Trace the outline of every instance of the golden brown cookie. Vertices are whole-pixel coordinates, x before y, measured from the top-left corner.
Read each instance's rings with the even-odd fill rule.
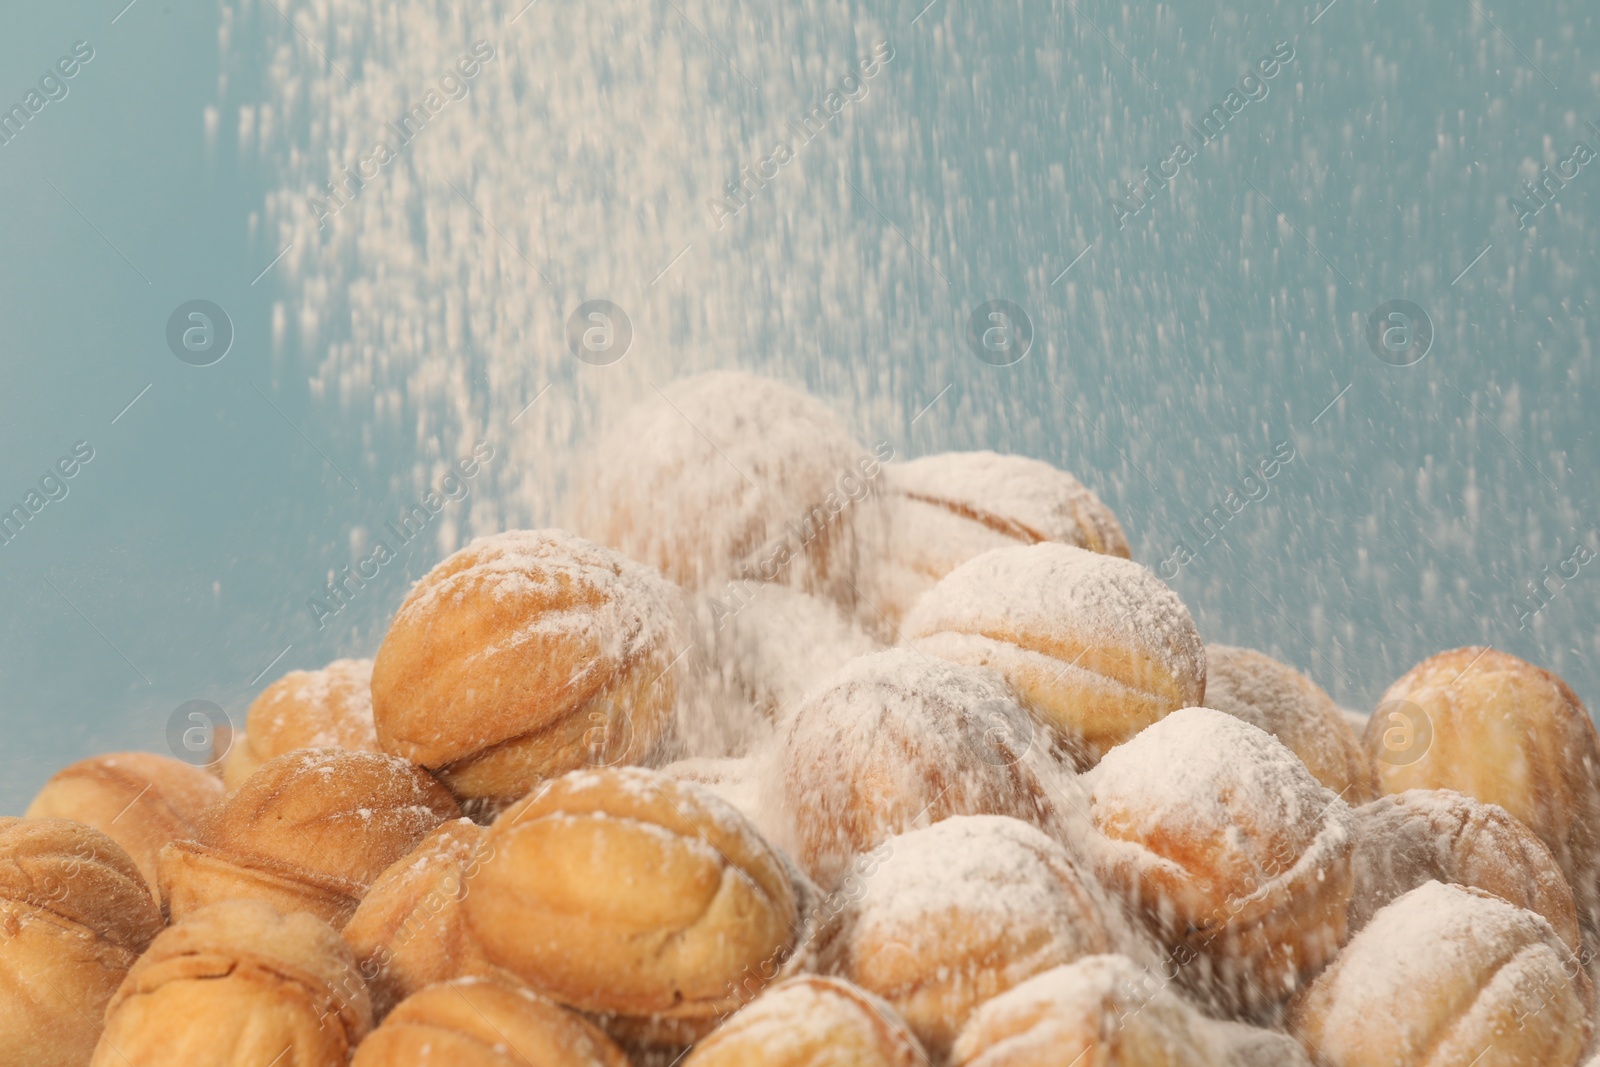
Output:
[[[398,611],[374,663],[371,691],[381,748],[435,771],[462,800],[485,802],[491,810],[522,796],[541,780],[584,766],[604,766],[641,760],[668,728],[677,688],[672,666],[687,644],[681,592],[650,569],[601,546],[557,530],[513,531],[478,539],[440,563],[417,583]]]
[[[1287,665],[1254,650],[1210,643],[1206,647],[1206,706],[1234,715],[1273,735],[1301,759],[1316,779],[1351,805],[1364,803],[1378,795],[1373,758],[1352,733],[1339,708],[1314,681]]]
[[[431,985],[408,996],[360,1046],[350,1067],[628,1067],[628,1058],[599,1028],[581,1016],[507,978],[465,977]]]
[[[1411,789],[1451,789],[1504,809],[1527,825],[1548,847],[1568,879],[1582,922],[1600,931],[1600,736],[1582,703],[1559,677],[1516,657],[1488,648],[1469,647],[1438,654],[1423,661],[1388,688],[1367,727],[1366,744],[1375,757],[1382,791],[1392,794]]]
[[[853,859],[899,833],[955,815],[1004,814],[1047,829],[1053,825],[1056,803],[1049,784],[1062,774],[1047,754],[1051,735],[1036,724],[999,675],[902,648],[857,658],[822,683],[789,719],[782,762],[783,804],[793,823],[800,864],[825,888],[837,884]]]
[[[922,596],[901,627],[906,640],[923,652],[970,665],[991,667],[1003,675],[1038,716],[1074,747],[1082,768],[1171,711],[1201,703],[1205,690],[1205,651],[1187,609],[1155,574],[1132,561],[1046,541],[1032,546],[997,549],[960,565]]]
[[[0,1036],[0,1064],[4,1067],[79,1067],[87,1061],[99,1036],[101,1015],[123,977],[161,928],[161,917],[143,876],[126,850],[96,829],[62,819],[0,817]]]
[[[740,814],[711,794],[689,783],[639,767],[575,772],[548,782],[496,818],[485,839],[491,851],[463,902],[469,927],[488,960],[565,1005],[604,1017],[608,1029],[629,1044],[686,1046],[755,995],[789,958],[800,926],[796,894],[783,862]]]
[[[1352,933],[1365,925],[1376,912],[1397,897],[1431,880],[1476,887],[1544,917],[1573,951],[1581,951],[1578,919],[1571,889],[1551,853],[1527,827],[1497,805],[1483,804],[1459,793],[1444,790],[1411,790],[1355,808],[1356,844],[1353,856],[1354,888],[1349,916]]]
[[[150,753],[128,752],[93,757],[74,763],[54,774],[28,806],[26,818],[65,818],[96,828],[123,847],[134,860],[157,898],[156,854],[169,842],[193,836],[202,813],[220,800],[225,790],[222,782],[208,772],[178,760]]]
[[[993,549],[1050,541],[1073,545],[1094,552],[1130,558],[1131,550],[1114,513],[1072,475],[1031,457],[976,451],[943,453],[883,466],[874,512],[878,520],[860,566],[860,586],[875,607],[897,625],[921,595],[959,565]]]
[[[198,910],[160,934],[128,974],[105,1012],[105,1030],[94,1052],[92,1067],[266,1067],[342,1067],[373,1023],[368,996],[348,949],[330,926],[305,913],[284,914],[260,900],[226,900]]]
[[[656,568],[686,589],[721,591],[729,580],[782,582],[852,605],[856,547],[853,521],[891,450],[884,447],[875,457],[855,443],[839,418],[820,401],[785,384],[741,372],[714,372],[676,381],[628,412],[598,444],[574,509],[578,531]]]
[[[973,1014],[954,1045],[951,1067],[1060,1067],[1069,1063],[1097,1067],[1310,1067],[1298,1044],[1287,1036],[1208,1018],[1179,995],[1162,972],[1139,966],[1121,955],[1096,955],[1045,971],[984,1003]]]
[[[375,1013],[381,1019],[397,1002],[429,985],[460,977],[486,974],[493,970],[467,931],[461,904],[486,860],[493,854],[484,841],[486,830],[464,818],[439,825],[411,852],[397,860],[376,879],[340,933],[354,953],[372,995]]]
[[[936,1062],[941,1062],[976,1006],[1046,969],[1116,948],[1112,918],[1091,879],[1081,873],[1064,848],[1027,823],[1000,816],[956,816],[887,840],[882,847],[885,857],[824,935],[820,953],[823,970],[843,977],[892,1004]]]
[[[347,921],[369,886],[390,864],[415,848],[434,827],[461,814],[450,793],[426,772],[392,756],[331,748],[299,750],[270,760],[205,816],[195,837],[167,845],[158,855],[158,879],[165,907],[174,921],[207,904],[236,897],[260,898],[287,912],[306,910],[337,927]]]
[[[1386,905],[1291,1006],[1291,1030],[1328,1067],[1575,1067],[1592,1033],[1590,982],[1572,951],[1542,918],[1479,889],[1428,882]]]
[[[694,1047],[683,1067],[745,1067],[756,1064],[766,1067],[925,1067],[928,1059],[897,1012],[883,1000],[841,979],[806,974],[775,984]]]
[[[357,751],[378,751],[370,691],[371,659],[339,659],[319,670],[290,672],[263,690],[250,707],[245,729],[233,737],[223,762],[223,779],[229,789],[235,788],[266,761],[296,749],[336,747]]]
[[[1352,890],[1353,817],[1347,805],[1313,778],[1303,763],[1274,737],[1226,713],[1199,707],[1176,711],[1107,755],[1089,777],[1090,817],[1100,834],[1087,842],[1101,879],[1124,894],[1170,951],[1185,987],[1235,1011],[1263,1009],[1284,998],[1331,959],[1346,939],[1346,914]]]

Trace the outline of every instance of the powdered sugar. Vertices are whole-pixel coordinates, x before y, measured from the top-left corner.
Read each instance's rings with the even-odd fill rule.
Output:
[[[809,975],[779,983],[766,991],[728,1023],[728,1035],[735,1035],[739,1048],[759,1052],[765,1062],[835,1064],[835,1057],[857,1049],[870,1049],[896,1056],[886,1063],[910,1065],[926,1062],[897,1012],[886,1002],[868,992],[835,979]],[[821,1061],[799,1056],[827,1056]],[[874,1057],[872,1063],[886,1062]]]
[[[861,657],[847,664],[800,704],[789,721],[772,781],[781,787],[784,809],[793,827],[800,857],[821,884],[832,885],[853,855],[868,850],[889,835],[960,814],[1001,814],[1053,826],[1055,777],[1064,791],[1070,776],[1056,769],[1047,754],[1048,740],[1000,677],[986,670],[957,665],[903,647]]]
[[[1306,689],[1295,684],[1288,668],[1253,650],[1212,643],[1206,646],[1207,664],[1206,706],[1231,714],[1272,734],[1276,724],[1291,723],[1313,714],[1323,714],[1322,700],[1312,707],[1312,702],[1320,691]],[[1333,709],[1332,702],[1322,695],[1328,709]]]
[[[754,812],[759,808],[760,785],[757,779],[757,764],[752,758],[711,758],[694,757],[664,766],[660,771],[669,777],[699,785],[755,822]]]
[[[274,751],[261,753],[264,757],[297,748],[338,747],[363,751],[376,751],[378,747],[373,717],[370,683],[373,661],[369,659],[338,659],[319,670],[289,672],[264,691],[251,711],[252,743],[258,746],[271,737]]]
[[[918,746],[930,763],[959,768],[977,761],[990,764],[1013,763],[1025,757],[1033,743],[1032,720],[1022,711],[1008,685],[995,673],[934,658],[911,649],[899,648],[856,657],[820,682],[789,719],[788,742],[790,749],[827,737],[825,744],[840,754],[862,758],[885,741]]]
[[[1579,928],[1572,892],[1551,853],[1527,827],[1503,809],[1449,790],[1411,790],[1363,805],[1355,811],[1357,834],[1353,857],[1354,889],[1350,912],[1352,929],[1359,929],[1378,910],[1398,896],[1431,879],[1478,887],[1544,916],[1571,947],[1579,946]]]
[[[1204,678],[1204,650],[1189,613],[1177,596],[1149,570],[1128,560],[1047,541],[1036,545],[993,550],[956,568],[920,600],[905,621],[904,634],[911,640],[944,631],[970,634],[1005,635],[1041,652],[1043,644],[1073,646],[1090,643],[1130,648],[1159,665],[1167,675],[1182,678]]]
[[[1386,1052],[1397,1062],[1416,1062],[1415,1056],[1434,1045],[1478,997],[1513,997],[1507,1008],[1537,990],[1542,1001],[1569,987],[1563,968],[1576,972],[1576,962],[1544,919],[1479,890],[1428,881],[1381,910],[1312,988],[1306,1007],[1315,1017],[1316,1033],[1329,1057],[1338,1057],[1343,1047],[1360,1042],[1376,1020],[1396,1020],[1380,1030],[1392,1040]],[[1441,1015],[1437,999],[1442,981],[1458,989],[1456,1010]],[[1522,987],[1522,994],[1492,993],[1495,985]],[[1552,1025],[1560,1016],[1554,1012],[1544,1025]]]
[[[472,654],[485,658],[505,648],[515,648],[541,636],[585,638],[617,665],[684,639],[685,614],[680,592],[649,568],[564,530],[535,530],[513,530],[477,539],[421,579],[398,611],[396,621],[426,626],[445,603],[462,603],[470,595],[486,595],[508,612],[520,614],[515,626]]]
[[[597,447],[574,508],[579,530],[636,558],[656,566],[688,588],[700,588],[743,574],[813,584],[822,577],[802,561],[807,548],[824,549],[829,535],[820,529],[805,533],[805,526],[826,527],[830,514],[815,522],[812,512],[843,492],[840,479],[853,476],[851,484],[866,487],[857,464],[866,451],[855,444],[837,416],[817,399],[772,380],[738,372],[717,372],[675,382],[631,411]],[[770,573],[757,573],[766,547],[787,536],[790,551]]]
[[[977,942],[1013,931],[1041,928],[1080,951],[1104,935],[1082,927],[1085,916],[1066,888],[1077,881],[1077,872],[1065,850],[1040,831],[1017,820],[999,816],[956,816],[890,839],[888,856],[865,886],[858,904],[851,939],[859,943],[900,942],[914,952],[959,930],[962,941]]]
[[[1103,540],[1106,527],[1087,520],[1091,512],[1103,517],[1114,534],[1112,543],[1126,554],[1126,541],[1109,510],[1071,474],[1042,461],[1022,456],[977,451],[933,455],[886,466],[884,474],[885,492],[925,501],[961,513],[972,521],[1022,544],[1053,540],[1088,548]]]
[[[1283,828],[1304,841],[1334,825],[1347,837],[1350,823],[1349,807],[1316,781],[1298,758],[1271,735],[1223,712],[1197,707],[1177,710],[1108,754],[1086,778],[1094,805],[1113,807],[1130,816],[1148,837],[1180,832],[1185,836],[1213,842],[1235,854],[1245,844],[1238,833],[1241,817],[1253,824]],[[1234,863],[1253,866],[1261,857],[1236,854]]]
[[[1099,1064],[1103,1055],[1118,1063],[1135,1049],[1160,1048],[1165,1054],[1162,1063],[1249,1067],[1298,1067],[1308,1062],[1298,1044],[1288,1036],[1209,1019],[1175,993],[1160,977],[1121,955],[1094,955],[1044,971],[987,1002],[974,1015],[955,1047],[955,1063],[968,1064],[981,1054],[986,1062],[1068,1062],[1075,1052]]]
[[[659,771],[638,767],[622,766],[613,768],[572,772],[541,787],[536,793],[535,806],[560,809],[561,795],[576,795],[599,790],[622,794],[646,810],[659,807],[683,820],[702,820],[727,835],[744,839],[750,851],[760,853],[765,843],[745,816],[715,790],[686,775],[669,775]]]
[[[721,615],[707,625],[713,664],[727,683],[750,699],[756,707],[776,720],[785,717],[809,690],[854,659],[879,650],[881,646],[851,621],[832,602],[782,585],[768,584],[752,587],[749,599],[736,613]]]
[[[1211,643],[1207,648],[1206,706],[1224,711],[1273,735],[1297,754],[1316,778],[1354,804],[1363,802],[1376,792],[1371,758],[1353,735],[1329,696],[1309,678],[1283,664],[1256,651]]]

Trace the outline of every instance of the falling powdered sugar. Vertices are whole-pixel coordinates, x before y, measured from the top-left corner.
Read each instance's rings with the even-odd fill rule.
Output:
[[[713,665],[729,683],[775,720],[783,721],[809,691],[850,662],[882,648],[828,600],[781,585],[767,584],[756,587],[738,612],[721,616],[715,624],[708,624]]]
[[[657,567],[686,588],[701,589],[733,578],[817,583],[825,570],[805,561],[830,546],[833,525],[843,509],[841,481],[866,493],[860,465],[865,450],[856,445],[835,413],[814,397],[776,381],[741,372],[715,372],[675,382],[656,397],[633,408],[601,442],[589,464],[573,509],[579,531]]]

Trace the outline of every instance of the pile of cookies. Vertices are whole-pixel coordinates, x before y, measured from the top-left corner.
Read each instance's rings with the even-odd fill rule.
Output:
[[[208,768],[137,752],[92,757],[55,774],[20,818],[0,819],[0,1067],[616,1067],[682,1063],[686,1067],[1568,1067],[1597,1062],[1594,960],[1600,947],[1600,738],[1581,701],[1552,673],[1489,647],[1448,651],[1416,665],[1358,720],[1295,669],[1252,650],[1205,643],[1180,599],[1132,554],[1114,514],[1071,475],[1035,460],[977,452],[896,461],[891,447],[861,448],[821,403],[786,386],[739,373],[686,379],[622,421],[576,478],[569,527],[484,536],[441,562],[407,594],[375,656],[284,675],[261,693]]]

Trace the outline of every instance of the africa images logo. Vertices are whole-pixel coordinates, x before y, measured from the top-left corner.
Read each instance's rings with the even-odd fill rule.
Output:
[[[1198,124],[1192,120],[1185,123],[1187,132],[1193,135],[1193,142],[1184,138],[1176,139],[1167,157],[1142,168],[1143,180],[1121,182],[1121,196],[1110,197],[1109,204],[1119,230],[1125,227],[1127,219],[1139,213],[1152,202],[1154,192],[1162,190],[1209,145],[1223,136],[1233,118],[1241,113],[1249,103],[1263,101],[1270,93],[1270,83],[1296,56],[1295,50],[1289,42],[1279,41],[1268,55],[1261,57],[1224,97],[1201,115]]]
[[[0,146],[8,145],[23,132],[24,128],[50,103],[64,100],[70,92],[69,81],[78,75],[83,67],[95,58],[95,50],[87,41],[79,40],[73,45],[70,54],[62,56],[38,80],[38,89],[28,89],[20,103],[0,111]]]
[[[895,57],[895,50],[887,40],[880,39],[874,43],[872,55],[860,58],[851,70],[840,78],[836,88],[828,93],[796,122],[790,119],[786,124],[799,148],[804,148],[827,131],[830,123],[843,112],[847,104],[863,101],[869,93],[868,81]],[[767,184],[798,157],[798,149],[787,140],[779,140],[770,153],[755,164],[740,166],[738,181],[731,180],[725,185],[727,196],[707,198],[706,205],[717,229],[722,229],[725,220],[738,215]]]
[[[344,168],[342,173],[327,181],[323,188],[324,199],[313,196],[307,198],[307,207],[317,219],[319,230],[326,228],[327,220],[358,198],[368,182],[375,180],[449,103],[465,99],[471,92],[473,82],[496,54],[493,46],[485,41],[477,41],[472,47],[469,55],[464,55],[438,79],[438,89],[428,86],[420,103],[412,104],[401,117],[385,126],[386,136],[376,141],[370,153]]]

